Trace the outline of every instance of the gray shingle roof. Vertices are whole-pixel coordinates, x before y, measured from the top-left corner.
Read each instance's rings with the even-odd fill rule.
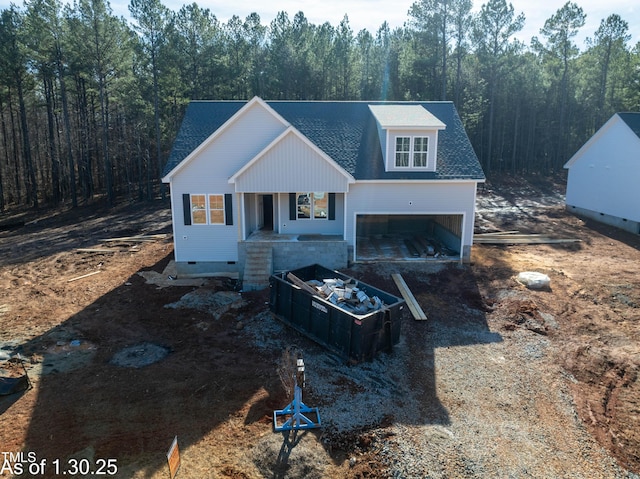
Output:
[[[391,180],[408,179],[461,179],[484,180],[484,173],[452,102],[326,102],[304,101],[267,101],[268,105],[353,176],[358,180],[387,179]],[[437,172],[386,172],[375,119],[369,108],[370,104],[419,105],[426,109],[446,125],[446,129],[438,132],[438,147]],[[165,176],[244,105],[245,101],[194,101],[189,104],[164,172]]]

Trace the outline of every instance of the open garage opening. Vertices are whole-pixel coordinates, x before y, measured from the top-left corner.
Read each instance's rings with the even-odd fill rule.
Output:
[[[463,215],[420,215],[398,214],[370,215],[357,215],[356,226],[356,234],[355,261],[362,262],[385,260],[405,261],[436,260],[459,261],[462,249],[462,239]]]

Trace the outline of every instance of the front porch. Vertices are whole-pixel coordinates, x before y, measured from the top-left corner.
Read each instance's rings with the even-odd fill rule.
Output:
[[[345,268],[348,266],[349,250],[347,242],[339,235],[305,234],[280,234],[268,229],[254,231],[246,240],[238,242],[239,269],[242,273],[243,290],[262,289],[268,285],[269,276],[275,272],[285,271],[297,269],[316,263],[331,269]]]

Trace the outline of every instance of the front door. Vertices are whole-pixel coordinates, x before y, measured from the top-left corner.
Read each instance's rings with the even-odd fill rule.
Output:
[[[273,224],[274,226],[273,217],[273,195],[262,195],[262,212],[263,216],[262,220],[263,228],[261,229],[268,230],[273,230]]]

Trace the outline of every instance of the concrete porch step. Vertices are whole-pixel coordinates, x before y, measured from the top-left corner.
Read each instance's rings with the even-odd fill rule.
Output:
[[[246,255],[243,278],[243,290],[258,290],[266,288],[269,283],[269,278],[272,274],[273,262],[273,258],[272,245],[268,243],[263,243],[257,242],[252,244],[247,244]]]

